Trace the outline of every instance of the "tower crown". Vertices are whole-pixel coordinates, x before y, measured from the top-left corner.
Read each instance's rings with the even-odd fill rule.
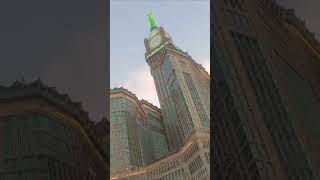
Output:
[[[150,26],[150,31],[151,31],[156,28],[157,28],[157,27],[156,23],[152,14],[152,11],[150,10],[147,15],[148,17],[149,22]]]

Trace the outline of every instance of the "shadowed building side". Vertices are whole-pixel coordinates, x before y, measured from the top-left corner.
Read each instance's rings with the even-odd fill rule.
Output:
[[[97,139],[93,124],[88,117],[88,113],[83,111],[80,103],[72,102],[67,95],[60,94],[53,88],[46,87],[39,80],[29,84],[26,84],[17,82],[8,87],[0,87],[0,179],[29,179],[35,180],[50,179],[54,180],[87,179],[106,179],[109,175],[108,158],[102,149]]]
[[[320,112],[320,48],[319,44],[298,18],[294,14],[292,10],[284,9],[271,0],[251,0],[245,1],[215,0],[212,4],[213,15],[211,19],[212,34],[211,41],[213,52],[213,68],[212,72],[214,76],[213,103],[213,125],[214,137],[212,146],[214,155],[215,178],[220,179],[316,179],[320,171],[320,160],[319,156],[320,146],[319,122]]]

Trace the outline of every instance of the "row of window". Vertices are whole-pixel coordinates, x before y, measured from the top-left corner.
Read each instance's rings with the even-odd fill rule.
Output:
[[[208,174],[207,168],[203,168],[199,170],[193,177],[193,179],[206,180],[210,179],[209,176],[209,172]]]
[[[187,103],[182,91],[180,87],[175,91],[174,95],[173,99],[174,99],[176,110],[177,108],[178,116],[180,121],[180,125],[182,129],[182,132],[185,139],[192,131],[194,127],[194,123],[192,120],[191,114],[187,105]]]
[[[211,166],[216,168],[212,168],[215,172],[214,174],[216,179],[223,179],[222,175],[227,175],[236,179],[247,179],[250,177],[242,175],[246,172],[245,167],[240,163],[240,161],[233,158],[235,156],[239,156],[237,150],[239,147],[238,141],[239,141],[237,136],[233,136],[233,132],[236,127],[239,127],[239,124],[243,121],[239,117],[239,115],[235,106],[234,102],[229,85],[230,84],[226,84],[232,80],[228,78],[228,73],[224,72],[225,63],[224,59],[220,59],[219,53],[222,52],[217,48],[217,43],[213,43],[215,47],[214,55],[218,56],[214,60],[215,83],[215,96],[213,105],[214,115],[214,123],[213,129],[216,133],[212,142],[214,142],[213,146],[214,150],[214,162]]]
[[[206,113],[199,95],[195,86],[192,79],[191,75],[188,73],[183,72],[184,77],[187,83],[187,85],[193,101],[197,110],[199,116],[202,123],[203,127],[208,128],[210,128],[210,122],[208,117]]]
[[[130,160],[132,166],[135,167],[141,167],[143,166],[141,150],[139,135],[139,130],[137,126],[136,118],[134,113],[131,113],[128,117],[127,121],[128,123],[128,140],[129,144]]]
[[[6,119],[3,123],[4,150],[4,154],[19,153],[30,153],[33,149],[36,146],[32,144],[32,139],[36,140],[40,146],[47,146],[51,148],[51,149],[62,150],[66,152],[70,151],[68,149],[77,144],[79,144],[78,140],[78,135],[75,130],[72,129],[61,124],[55,120],[51,120],[44,115],[38,116],[30,115],[26,114],[26,115],[13,116],[9,116],[4,119]],[[36,131],[32,130],[36,129]]]
[[[180,164],[179,160],[175,160],[175,161],[168,162],[168,163],[151,171],[150,174],[151,177],[160,176],[162,175],[160,174],[164,174],[172,169],[177,168]],[[183,169],[180,169],[176,171],[180,171],[184,172],[184,170]]]
[[[205,157],[208,165],[209,163],[210,165],[210,152],[205,152]]]
[[[2,175],[0,173],[0,180],[34,180],[35,178],[35,173],[31,172],[21,172],[19,173],[13,173]],[[48,177],[46,176],[42,176],[43,180],[48,180]]]
[[[5,154],[18,153],[30,153],[32,150],[32,146],[31,142],[32,134],[30,123],[32,119],[26,115],[21,115],[23,116],[8,116],[4,118],[3,125],[3,130],[1,130],[3,133],[4,140],[3,142],[4,148],[3,150]]]
[[[173,149],[180,146],[182,142],[181,136],[177,129],[178,123],[177,121],[178,119],[177,115],[172,99],[174,97],[169,91],[169,87],[166,80],[168,75],[172,72],[173,69],[172,64],[173,60],[171,56],[172,55],[167,55],[164,60],[164,64],[158,68],[154,69],[154,78],[160,102],[162,109],[162,113],[165,125],[167,129],[166,130],[170,145]],[[175,139],[175,142],[173,142],[173,139]]]
[[[249,22],[245,16],[237,12],[231,11],[227,11],[227,13],[230,18],[232,25],[233,26],[235,30],[240,31],[247,32],[249,29]]]
[[[152,141],[155,154],[155,158],[156,160],[160,159],[165,156],[166,156],[169,151],[167,142],[166,137],[164,134],[154,131],[152,131]]]
[[[129,163],[129,164],[137,167],[141,167],[148,164],[152,161],[154,157],[158,159],[166,155],[168,151],[166,137],[162,134],[158,132],[148,128],[142,121],[140,121],[142,117],[138,115],[136,111],[132,111],[132,108],[126,108],[125,103],[130,103],[128,107],[132,105],[131,101],[124,98],[115,98],[111,100],[112,106],[116,107],[111,114],[111,154],[118,154],[117,156],[112,156],[111,160],[119,161],[117,166],[114,166],[114,168],[123,168],[128,165],[122,163]],[[160,120],[161,116],[152,112],[147,112],[148,118],[151,118],[148,123],[153,123],[161,128]],[[123,153],[118,153],[121,152],[121,146],[124,150],[126,146],[127,147],[128,153],[125,154],[129,156],[130,161],[123,161],[122,155],[126,155]],[[148,138],[152,138],[154,149],[150,148],[151,144],[151,140]],[[123,111],[118,111],[120,107]],[[151,133],[150,136],[145,135]],[[111,170],[114,171],[115,169]]]
[[[281,97],[276,87],[264,58],[256,40],[237,33],[231,33],[239,50],[242,60],[250,81],[255,92],[257,101],[264,116],[267,125],[275,142],[279,148],[278,149],[286,163],[291,164],[299,164],[298,167],[303,167],[305,171],[305,174],[309,174],[310,168],[303,154],[301,145],[294,135],[294,131],[292,125],[282,101]],[[307,177],[302,174],[293,176],[297,177],[305,178]],[[250,147],[246,147],[246,151],[250,149]]]
[[[210,147],[210,140],[202,140],[202,144],[204,149],[209,149]]]
[[[186,152],[184,156],[184,161],[187,162],[191,157],[192,159],[193,155],[197,153],[199,149],[198,144],[196,143],[194,143]]]
[[[240,11],[243,10],[243,6],[240,4],[244,3],[242,1],[244,0],[224,0],[225,5],[230,8],[235,9]]]
[[[157,179],[160,180],[174,180],[186,178],[186,175],[184,169],[178,169],[178,170],[173,172],[161,177],[162,178]]]
[[[202,160],[200,156],[198,156],[192,161],[190,161],[192,162],[188,165],[190,173],[191,173],[191,175],[198,171],[198,170],[202,168],[203,164]]]

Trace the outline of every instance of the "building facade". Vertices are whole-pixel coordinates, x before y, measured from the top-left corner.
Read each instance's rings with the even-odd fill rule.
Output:
[[[214,118],[212,121],[214,134],[212,142],[214,178],[220,179],[319,179],[320,165],[319,151],[320,147],[318,130],[320,126],[319,119],[320,113],[320,45],[305,27],[304,23],[295,16],[292,10],[284,9],[271,0],[251,0],[243,1],[215,0],[211,5],[213,14],[211,20],[212,33],[211,38],[213,57],[213,99],[212,110]]]
[[[168,154],[168,145],[166,136],[164,132],[164,127],[160,110],[156,107],[144,100],[140,101],[133,93],[123,88],[113,88],[110,93],[110,110],[111,114],[110,118],[111,122],[111,175],[133,171],[148,165],[156,160]]]
[[[147,163],[148,164],[149,164],[154,161],[161,159],[169,153],[169,150],[167,138],[165,130],[162,116],[161,112],[159,108],[144,100],[141,100],[142,107],[146,114],[147,123],[148,129],[148,134],[150,138],[150,143],[152,147],[152,151],[153,156],[152,161]]]
[[[209,74],[186,53],[181,50],[175,45],[170,36],[162,27],[157,27],[151,14],[148,15],[151,28],[149,36],[145,39],[146,55],[146,60],[150,67],[155,84],[160,103],[161,110],[144,101],[140,101],[142,108],[146,114],[147,126],[151,134],[150,139],[154,152],[154,161],[132,171],[113,174],[112,180],[120,179],[125,180],[172,180],[184,179],[191,180],[197,179],[206,180],[210,179],[210,101],[210,85]],[[163,152],[163,144],[165,142],[165,136],[168,142],[169,149]]]
[[[106,155],[108,159],[107,164],[109,168],[110,166],[110,130],[110,122],[107,118],[103,117],[101,121],[95,123],[94,127],[96,136],[98,141],[101,146],[102,149]],[[108,174],[110,175],[110,167],[108,170]]]
[[[144,40],[146,51],[145,57],[147,62],[149,65],[155,84],[163,116],[164,122],[167,132],[170,150],[175,151],[179,149],[187,140],[193,131],[210,128],[210,79],[209,75],[202,66],[196,63],[191,56],[181,50],[176,46],[168,33],[161,27],[157,27],[151,14],[149,14],[149,19],[151,27],[149,36]]]
[[[67,95],[59,94],[54,88],[50,88],[44,85],[40,81],[36,81],[28,84],[17,82],[8,87],[0,87],[0,179],[3,180],[70,180],[89,180],[106,179],[109,175],[108,158],[102,149],[97,139],[93,124],[88,117],[88,113],[83,111],[80,103],[72,102]]]
[[[207,131],[205,132],[194,132],[190,137],[186,143],[179,151],[170,153],[165,157],[149,165],[134,171],[125,173],[117,174],[111,177],[111,180],[183,180],[181,179],[189,180],[193,180],[197,179],[202,180],[210,180],[210,141],[209,132]]]

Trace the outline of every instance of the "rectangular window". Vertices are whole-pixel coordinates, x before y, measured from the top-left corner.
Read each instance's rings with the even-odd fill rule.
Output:
[[[232,11],[228,10],[227,13],[232,24],[232,25],[236,31],[237,30],[244,31],[248,31],[249,29],[249,22],[246,16],[237,12]]]
[[[227,7],[241,11],[242,9],[241,3],[240,0],[224,0],[224,2]]]
[[[9,154],[14,152],[15,140],[16,137],[13,118],[12,116],[8,116],[4,122],[3,121],[3,125],[4,131],[3,129],[4,137],[4,152],[5,154]]]
[[[197,110],[199,116],[202,122],[202,125],[207,128],[210,128],[210,124],[209,119],[205,111],[201,100],[197,90],[193,82],[191,75],[188,73],[183,72],[183,74],[190,92],[191,96]]]

